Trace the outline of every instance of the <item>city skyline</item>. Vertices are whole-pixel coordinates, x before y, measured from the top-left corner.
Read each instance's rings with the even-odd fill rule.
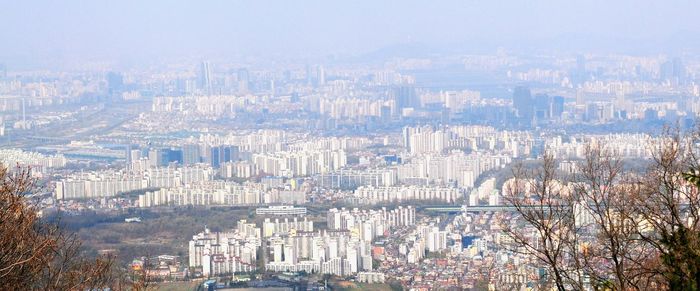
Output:
[[[202,2],[128,1],[0,2],[0,286],[7,289],[66,290],[226,290],[268,288],[284,290],[700,290],[700,73],[700,22],[694,20],[700,3],[685,1],[443,1],[432,3],[413,1],[212,1]]]

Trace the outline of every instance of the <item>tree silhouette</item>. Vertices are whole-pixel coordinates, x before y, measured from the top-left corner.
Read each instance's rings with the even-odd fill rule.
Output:
[[[74,234],[65,232],[55,224],[48,223],[41,219],[37,212],[36,202],[27,197],[35,184],[30,175],[30,169],[17,167],[13,172],[0,165],[0,280],[3,289],[18,290],[91,290],[109,288],[113,290],[131,289],[136,286],[148,286],[140,282],[126,279],[126,274],[117,268],[112,256],[87,257],[82,251],[81,242]]]

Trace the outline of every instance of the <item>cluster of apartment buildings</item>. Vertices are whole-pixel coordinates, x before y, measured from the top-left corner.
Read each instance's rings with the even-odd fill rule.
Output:
[[[229,232],[211,232],[209,229],[205,228],[204,232],[194,235],[189,242],[189,266],[195,268],[201,268],[201,274],[206,277],[221,274],[231,274],[235,272],[249,272],[255,270],[258,257],[257,249],[262,246],[262,234],[260,228],[256,227],[254,223],[249,223],[244,220],[237,222],[237,227]]]
[[[533,145],[533,138],[530,132],[522,131],[501,131],[489,126],[467,125],[437,127],[429,126],[405,127],[402,132],[403,144],[411,155],[417,155],[427,153],[442,153],[450,149],[464,149],[476,151],[483,150],[494,151],[514,157],[529,155]]]
[[[162,188],[175,187],[205,181],[212,181],[214,173],[212,167],[201,166],[171,167],[147,168],[147,169],[135,171],[131,170],[109,170],[90,172],[83,172],[75,173],[55,182],[55,187],[54,194],[57,199],[78,199],[104,197],[110,197],[120,193],[137,190],[152,188]]]
[[[357,234],[363,241],[371,241],[380,236],[384,236],[390,229],[400,227],[410,226],[415,224],[416,218],[415,208],[411,206],[404,207],[400,206],[390,211],[385,206],[378,210],[361,210],[357,208],[352,209],[340,208],[342,209],[332,208],[327,211],[327,227],[331,230],[346,230]]]
[[[415,223],[415,209],[411,207],[400,207],[390,210],[384,208],[380,210],[362,210],[330,209],[327,214],[328,230],[315,230],[312,222],[302,215],[293,218],[275,219],[266,218],[259,226],[244,220],[238,222],[237,228],[230,232],[212,233],[207,229],[202,233],[195,235],[189,243],[190,267],[201,270],[202,276],[213,276],[255,270],[257,260],[263,260],[265,270],[280,272],[300,272],[330,274],[340,276],[362,275],[362,280],[366,282],[384,282],[384,276],[373,272],[372,245],[376,238],[387,235],[389,231],[396,228],[410,226]]]
[[[166,187],[153,191],[148,191],[138,197],[140,207],[170,206],[209,205],[235,206],[240,205],[279,204],[301,204],[306,202],[306,195],[303,191],[285,190],[269,188],[259,183],[250,183],[240,184],[235,182],[215,180],[198,183],[179,185],[172,187]]]
[[[281,152],[265,154],[254,154],[252,158],[253,163],[260,172],[271,175],[287,177],[306,176],[333,171],[339,169],[347,164],[347,158],[345,150],[337,150],[333,151],[329,150],[323,151]]]
[[[654,143],[658,144],[661,140],[648,134],[635,134],[626,133],[622,134],[590,135],[571,136],[566,140],[560,136],[553,137],[547,140],[546,145],[546,150],[556,158],[561,159],[579,159],[584,158],[587,148],[599,146],[613,156],[621,158],[650,158],[654,149]]]
[[[47,155],[35,152],[30,152],[18,149],[0,149],[0,164],[10,169],[18,166],[23,168],[28,167],[30,168],[33,174],[39,174],[44,173],[47,169],[61,168],[65,167],[67,163],[67,159],[62,155]]]
[[[346,197],[347,201],[359,204],[371,204],[386,203],[408,201],[441,201],[447,203],[452,203],[464,197],[464,193],[462,188],[453,187],[423,186],[411,185],[407,186],[375,187],[369,186],[363,186],[359,187],[353,192]]]

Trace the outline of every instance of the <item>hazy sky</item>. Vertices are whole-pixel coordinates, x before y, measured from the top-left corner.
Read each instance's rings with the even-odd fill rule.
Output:
[[[361,1],[235,1],[94,1],[62,1],[0,0],[0,62],[11,62],[16,59],[67,58],[122,58],[162,56],[178,57],[182,56],[271,55],[286,56],[336,54],[356,54],[407,42],[426,44],[432,47],[462,50],[500,46],[515,50],[521,46],[545,49],[557,46],[624,49],[646,46],[658,50],[681,47],[694,49],[700,26],[697,14],[700,9],[700,1],[497,1],[381,1],[377,0]]]

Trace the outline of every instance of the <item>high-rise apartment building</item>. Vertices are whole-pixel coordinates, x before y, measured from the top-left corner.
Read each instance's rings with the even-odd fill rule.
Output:
[[[198,75],[199,86],[202,91],[207,94],[212,94],[212,83],[210,63],[204,60],[201,64],[200,68],[199,77]]]
[[[534,112],[533,99],[529,88],[520,86],[515,88],[513,95],[513,106],[516,111],[516,116],[521,119],[527,120],[531,120],[533,116]]]

